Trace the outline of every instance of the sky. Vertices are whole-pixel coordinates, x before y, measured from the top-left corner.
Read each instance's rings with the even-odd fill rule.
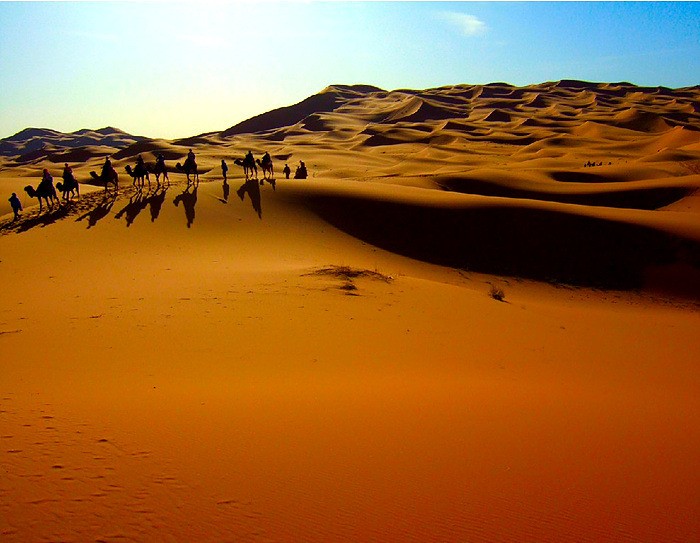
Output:
[[[448,85],[506,82],[517,86],[569,79],[604,82],[627,81],[638,85],[676,88],[700,84],[700,2],[374,2],[306,1],[218,2],[202,0],[194,2],[0,2],[0,139],[32,126],[67,131],[114,126],[132,134],[172,139],[223,130],[257,114],[298,102],[332,84],[368,84],[391,90],[404,88],[423,89]]]

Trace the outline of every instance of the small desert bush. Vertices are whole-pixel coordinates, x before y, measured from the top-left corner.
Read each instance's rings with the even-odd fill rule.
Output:
[[[505,295],[504,291],[500,288],[495,286],[496,285],[491,285],[489,293],[489,296],[498,301],[504,301],[505,297]]]

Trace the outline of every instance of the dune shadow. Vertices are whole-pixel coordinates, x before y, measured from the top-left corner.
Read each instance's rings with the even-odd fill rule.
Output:
[[[260,218],[262,218],[261,192],[259,183],[257,179],[249,179],[237,190],[237,194],[242,201],[244,201],[246,193],[249,197],[253,208]]]
[[[528,199],[580,205],[629,209],[652,210],[659,209],[678,201],[687,196],[694,190],[688,187],[679,186],[659,187],[646,187],[642,188],[632,187],[616,190],[601,190],[597,192],[579,193],[559,193],[551,191],[537,191],[505,186],[483,180],[463,179],[442,179],[437,182],[442,189],[454,192],[484,196],[520,199]]]
[[[312,199],[312,207],[317,214],[338,228],[366,242],[389,251],[427,262],[484,273],[517,277],[564,284],[613,289],[634,289],[642,286],[645,271],[648,266],[675,263],[681,259],[700,269],[700,244],[642,226],[547,210],[511,207],[435,207],[349,197],[319,196]]]
[[[174,198],[173,202],[176,207],[182,202],[184,209],[187,222],[187,227],[190,229],[195,219],[195,209],[197,201],[198,184],[188,184],[184,191]]]

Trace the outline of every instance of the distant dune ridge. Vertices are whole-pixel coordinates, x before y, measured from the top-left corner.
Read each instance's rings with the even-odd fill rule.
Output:
[[[132,136],[114,128],[63,133],[28,128],[0,142],[0,421],[0,540],[9,542],[56,541],[436,542],[495,541],[672,543],[698,540],[700,493],[700,380],[700,87],[677,89],[567,80],[520,87],[504,83],[386,91],[369,85],[331,85],[313,96],[220,130],[174,140]],[[45,167],[59,182],[66,161],[81,184],[79,196],[59,193],[62,203],[39,206],[35,194]],[[276,175],[245,175],[242,160],[249,150],[258,161],[269,152]],[[119,190],[99,179],[107,156],[118,174]],[[195,153],[199,182],[180,172],[190,149]],[[169,179],[156,182],[153,165],[162,153]],[[150,167],[149,180],[135,179],[138,156]],[[304,162],[308,179],[285,179],[284,165],[293,173]],[[8,199],[14,192],[24,208],[15,220]]]
[[[321,180],[376,182],[386,185],[404,185],[507,201],[507,207],[472,210],[469,203],[461,211],[417,213],[397,203],[376,208],[367,201],[358,209],[345,194],[317,211],[330,222],[370,243],[420,259],[481,271],[600,286],[639,287],[646,267],[674,261],[673,239],[630,245],[635,235],[604,219],[611,232],[597,226],[601,219],[581,218],[586,209],[657,210],[670,206],[680,209],[686,199],[694,209],[700,142],[700,114],[697,110],[699,88],[638,87],[629,83],[599,83],[565,80],[521,87],[503,83],[446,86],[432,89],[387,91],[370,85],[332,85],[303,101],[256,116],[224,130],[171,141],[132,136],[118,129],[82,130],[69,134],[43,129],[27,129],[0,142],[6,171],[34,177],[42,166],[70,162],[77,170],[98,169],[104,157],[110,155],[120,173],[141,154],[152,163],[157,153],[172,162],[183,159],[190,147],[197,151],[200,173],[217,176],[222,158],[241,158],[247,150],[270,151],[277,161],[309,160],[314,178]],[[582,261],[562,267],[545,254],[559,254],[567,245],[558,235],[570,236],[594,227],[598,235],[572,240]],[[614,271],[606,278],[605,267],[593,269],[591,262],[611,238],[621,250],[605,249]],[[539,241],[523,253],[528,241],[506,236],[508,220],[517,225],[517,233],[536,232]],[[700,240],[699,225],[688,216],[682,234],[691,245]],[[384,234],[405,219],[405,242]],[[697,249],[684,249],[683,257],[697,263]],[[530,209],[534,200],[554,207],[547,211]],[[645,230],[651,217],[636,217],[635,222]],[[364,223],[353,219],[364,211],[371,210]],[[460,231],[443,236],[448,224]],[[310,198],[306,203],[313,208],[318,199]],[[345,218],[347,208],[355,210]]]

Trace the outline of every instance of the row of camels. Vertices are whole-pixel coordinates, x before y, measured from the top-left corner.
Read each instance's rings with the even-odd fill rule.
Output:
[[[64,183],[58,182],[54,188],[52,180],[44,178],[36,189],[31,185],[26,186],[24,190],[30,198],[35,198],[39,199],[40,213],[43,208],[42,202],[49,206],[60,202],[57,193],[57,189],[62,195],[62,199],[67,201],[75,196],[79,197],[79,184],[71,172],[70,176],[64,175]],[[132,186],[143,187],[147,181],[151,186],[150,175],[156,175],[156,185],[160,185],[160,178],[163,177],[163,183],[170,182],[168,175],[168,170],[162,158],[154,164],[148,164],[140,160],[133,168],[130,164],[125,166],[125,171],[133,180]],[[250,152],[243,158],[236,158],[233,162],[243,168],[246,179],[258,179],[258,166],[262,171],[264,180],[270,181],[274,180],[274,167],[268,154],[263,160],[253,158]],[[110,186],[117,190],[119,186],[119,174],[108,159],[100,174],[94,171],[90,171],[90,175],[93,181],[105,188],[105,192],[109,190]],[[177,162],[175,166],[176,171],[186,174],[188,185],[199,182],[199,175],[198,166],[192,154],[183,163]]]

